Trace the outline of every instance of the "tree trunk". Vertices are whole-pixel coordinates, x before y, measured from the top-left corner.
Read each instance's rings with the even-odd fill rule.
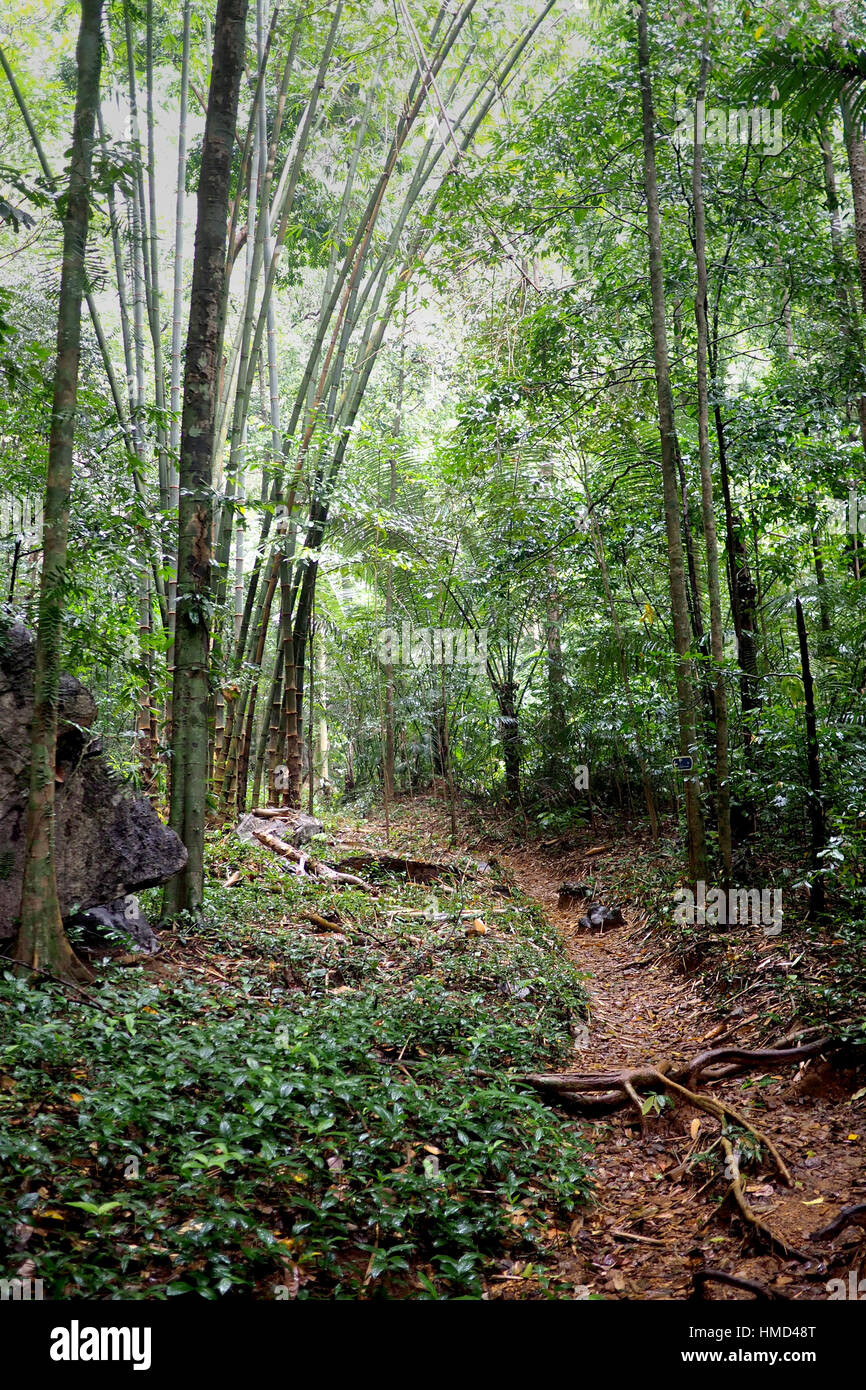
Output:
[[[601,529],[590,505],[590,515],[593,540],[615,636],[625,696],[634,735],[645,801],[649,818],[653,842],[657,843],[659,836],[658,815],[655,798],[649,774],[646,756],[641,737],[640,721],[634,703],[622,630],[611,589]],[[590,777],[589,804],[591,824],[595,825],[594,818]],[[589,502],[588,485],[584,474],[584,485]]]
[[[811,526],[811,540],[816,580],[816,585],[819,604],[819,620],[822,634],[829,634],[831,630],[831,620],[825,572],[821,547],[820,519],[816,516]]]
[[[706,231],[702,173],[702,142],[696,138],[694,143],[692,181],[697,279],[695,301],[697,346],[698,427],[703,529],[707,556],[707,578],[709,594],[712,662],[715,668],[714,705],[716,749],[716,794],[720,861],[725,883],[730,879],[732,854],[728,717],[724,662],[724,645],[718,546],[715,518],[713,481],[709,437],[708,348]],[[707,0],[706,25],[696,102],[700,127],[710,68],[709,46],[712,18],[712,0]]]
[[[440,691],[442,714],[442,753],[445,785],[449,809],[452,846],[457,844],[456,795],[451,762],[447,696],[445,676],[445,664],[443,660],[440,664]]]
[[[63,929],[57,890],[54,836],[54,803],[61,648],[67,563],[69,506],[72,479],[80,352],[81,310],[85,278],[85,250],[89,225],[92,157],[101,68],[101,0],[84,0],[76,54],[77,84],[68,195],[63,226],[63,255],[58,316],[57,349],[43,524],[43,555],[35,662],[30,777],[21,915],[15,957],[26,964],[68,979],[89,974],[74,955]]]
[[[677,663],[677,688],[679,712],[680,751],[682,755],[693,755],[698,751],[691,663],[689,656],[690,626],[685,582],[676,467],[677,446],[670,379],[665,313],[661,231],[655,157],[655,117],[653,103],[647,11],[647,0],[640,0],[637,16],[639,73],[642,107],[644,174],[649,242],[649,260],[652,301],[652,328],[661,448],[664,506],[669,566],[669,582]],[[689,868],[692,881],[705,876],[705,853],[704,830],[696,777],[686,776],[685,795],[689,850]]]
[[[244,53],[244,34],[248,0],[218,0],[214,34],[214,49],[198,190],[198,211],[185,365],[179,475],[177,611],[173,697],[171,826],[185,843],[190,857],[184,870],[166,887],[166,912],[200,911],[204,890],[204,835],[207,792],[211,582],[213,431],[219,367],[220,323],[232,154]]]
[[[704,632],[700,585],[691,520],[687,479],[680,449],[677,444],[675,455],[681,495],[681,524],[688,578],[688,587],[686,593],[694,640],[701,649],[704,645]]]
[[[520,734],[518,716],[515,700],[516,688],[512,681],[497,686],[495,691],[499,710],[499,720],[505,771],[506,797],[509,805],[515,806],[519,803],[520,787]]]
[[[310,625],[309,637],[308,706],[307,749],[308,775],[308,812],[311,817],[314,812],[314,682],[315,678],[314,641],[316,630],[314,605]]]
[[[385,667],[383,789],[387,814],[395,792],[395,687],[393,662],[390,657]],[[405,368],[405,327],[401,342],[397,390],[397,405],[394,429],[395,443],[390,452],[389,465],[389,490],[388,497],[389,509],[393,509],[396,501],[396,443],[402,432],[402,410]],[[385,614],[386,627],[390,629],[393,612],[393,564],[390,557],[387,562],[386,575]]]
[[[754,742],[754,730],[751,725],[751,714],[762,709],[762,701],[758,686],[757,589],[749,567],[746,549],[741,533],[743,525],[742,519],[738,515],[733,516],[734,539],[733,562],[736,586],[736,600],[740,623],[739,644],[739,664],[741,672],[741,700],[744,742],[747,748]]]
[[[171,414],[169,452],[169,508],[172,516],[176,516],[179,506],[179,484],[178,461],[180,442],[181,368],[184,250],[184,220],[187,155],[186,151],[190,50],[190,28],[191,0],[185,0],[183,14],[183,36],[175,207],[171,353],[170,358],[170,408]],[[170,573],[167,586],[168,624],[169,643],[166,657],[169,691],[166,703],[166,740],[170,742],[172,729],[171,684],[173,680],[177,590],[176,553],[170,556]]]
[[[863,345],[855,299],[852,293],[845,253],[841,217],[832,147],[827,131],[822,129],[820,135],[825,196],[830,217],[830,227],[837,295],[845,339],[846,353],[853,370],[863,377]],[[866,392],[861,388],[856,399],[861,442],[866,452]],[[862,293],[866,305],[866,285],[861,278]],[[866,219],[866,207],[860,207],[861,215]],[[857,156],[854,152],[855,165]]]
[[[857,124],[852,116],[849,100],[843,96],[841,103],[845,141],[848,160],[854,217],[856,250],[862,303],[866,310],[866,149]]]
[[[826,824],[822,791],[813,680],[811,672],[807,636],[802,606],[799,596],[796,601],[796,617],[804,691],[809,791],[809,815],[811,830],[812,868],[814,877],[811,889],[809,917],[814,920],[824,909],[825,892],[820,854],[826,845]]]
[[[318,768],[321,788],[327,805],[329,777],[329,734],[327,718],[327,658],[325,641],[321,641],[318,646],[317,655],[320,714],[317,730]]]
[[[546,577],[544,598],[547,663],[547,688],[548,708],[547,731],[547,773],[555,789],[564,790],[570,783],[568,724],[566,702],[565,673],[562,646],[562,597],[555,558],[551,557],[546,566]],[[553,460],[545,460],[541,468],[542,476],[553,480]]]
[[[295,630],[292,622],[291,599],[291,576],[290,563],[287,558],[284,562],[284,575],[281,585],[281,634],[284,678],[282,708],[280,718],[280,735],[279,746],[284,758],[285,773],[284,784],[281,789],[281,805],[300,809],[300,717],[298,671],[296,658]]]
[[[137,752],[139,775],[143,790],[153,802],[157,799],[156,772],[156,726],[153,699],[152,603],[149,568],[145,564],[139,568],[139,652],[140,686],[137,719]]]

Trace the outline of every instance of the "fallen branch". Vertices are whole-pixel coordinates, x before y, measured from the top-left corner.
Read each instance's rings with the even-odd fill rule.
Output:
[[[758,1020],[760,1014],[756,1013],[742,1019],[736,1020],[732,1023],[720,1023],[700,1038],[699,1042],[712,1042],[717,1047],[748,1025]],[[776,1046],[788,1045],[780,1043]]]
[[[274,852],[285,857],[289,857],[297,861],[301,859],[301,854],[291,846],[270,833],[262,831],[253,831],[254,838]]]
[[[321,931],[325,931],[342,934],[350,940],[355,942],[365,939],[369,939],[388,950],[389,942],[368,929],[355,926],[350,928],[338,922],[334,922],[309,909],[300,913],[301,918],[308,921]]]
[[[320,861],[310,858],[306,861],[313,866],[317,875],[330,881],[349,883],[366,891],[376,892],[375,886],[355,875],[338,871]]]
[[[305,920],[324,931],[342,933],[344,929],[341,923],[331,921],[312,910],[305,910],[299,914]]]
[[[253,837],[274,853],[293,860],[300,865],[304,872],[311,871],[311,875],[331,882],[345,882],[369,892],[376,892],[375,886],[352,874],[341,873],[313,857],[309,856],[275,836],[265,831],[253,831]]]
[[[96,1000],[72,980],[68,980],[46,969],[32,965],[15,956],[0,956],[0,963],[7,962],[23,968],[34,974],[47,979],[78,994],[84,1001],[105,1012],[116,1016],[114,1012]],[[77,962],[87,973],[86,978],[93,979],[93,973],[82,961]]]
[[[667,1242],[661,1239],[644,1236],[617,1228],[609,1232],[614,1239],[653,1247],[666,1248]]]

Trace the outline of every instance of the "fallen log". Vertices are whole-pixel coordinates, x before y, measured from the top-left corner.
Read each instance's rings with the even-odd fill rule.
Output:
[[[309,870],[311,876],[334,882],[345,882],[369,892],[377,892],[375,886],[352,874],[341,873],[311,856],[306,855],[300,850],[271,834],[258,830],[252,832],[255,839],[277,854],[290,859],[301,865],[304,872]]]
[[[445,878],[453,878],[455,871],[451,865],[421,861],[384,854],[358,854],[341,860],[338,866],[339,870],[372,869],[379,868],[389,872],[405,875],[408,881],[429,884],[439,883]]]

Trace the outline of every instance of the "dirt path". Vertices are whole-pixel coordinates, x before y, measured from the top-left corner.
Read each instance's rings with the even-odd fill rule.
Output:
[[[866,1200],[863,1107],[851,1104],[858,1078],[833,1074],[818,1061],[776,1076],[754,1074],[712,1087],[712,1094],[732,1105],[777,1141],[795,1179],[793,1188],[784,1187],[770,1160],[748,1170],[746,1188],[751,1208],[788,1245],[812,1256],[806,1263],[761,1251],[737,1214],[719,1204],[727,1190],[720,1151],[688,1171],[696,1155],[709,1148],[719,1132],[716,1121],[687,1105],[648,1119],[644,1136],[634,1112],[621,1111],[592,1124],[597,1154],[595,1207],[573,1233],[575,1252],[583,1257],[583,1282],[589,1291],[607,1298],[680,1299],[690,1295],[694,1270],[706,1266],[757,1281],[789,1299],[826,1299],[828,1279],[866,1268],[865,1232],[851,1227],[827,1245],[810,1244],[809,1233],[828,1224],[843,1207]],[[627,926],[598,936],[577,930],[581,907],[559,910],[558,888],[564,877],[562,864],[531,849],[499,854],[523,890],[539,902],[561,932],[576,966],[586,974],[591,1008],[588,1036],[581,1038],[573,1070],[603,1072],[667,1059],[683,1060],[720,1041],[758,1047],[757,1022],[743,1011],[724,1020],[700,991],[700,980],[683,978],[660,955],[635,904],[626,907]],[[711,1297],[736,1298],[751,1296],[714,1284]]]
[[[779,1297],[808,1300],[828,1298],[828,1280],[866,1272],[866,1231],[850,1226],[830,1243],[811,1244],[809,1234],[831,1222],[843,1207],[866,1201],[866,1118],[862,1076],[835,1071],[819,1059],[771,1076],[756,1073],[713,1085],[711,1090],[775,1140],[791,1170],[794,1187],[784,1186],[769,1156],[742,1164],[749,1203],[757,1216],[791,1248],[803,1250],[808,1260],[788,1259],[763,1248],[732,1205],[718,1141],[719,1125],[713,1118],[683,1103],[646,1118],[644,1133],[633,1109],[586,1122],[595,1150],[595,1203],[573,1222],[569,1235],[555,1247],[560,1279],[573,1285],[576,1298],[687,1299],[696,1269],[712,1268],[759,1282]],[[701,979],[678,974],[648,930],[640,903],[624,902],[627,925],[599,936],[578,931],[579,906],[560,911],[557,891],[562,880],[596,875],[596,895],[617,903],[614,883],[605,887],[598,863],[573,850],[502,847],[462,821],[462,852],[496,855],[561,932],[574,963],[584,975],[591,1003],[588,1030],[580,1035],[571,1070],[587,1073],[687,1058],[722,1041],[746,1048],[768,1045],[759,1018],[736,1006],[725,1014],[720,1003],[704,996]],[[440,804],[423,799],[396,807],[390,845],[422,845],[430,857],[448,858],[447,833]],[[519,1281],[506,1275],[492,1297],[530,1297]],[[713,1283],[707,1296],[724,1300],[751,1297],[746,1293]],[[360,838],[381,843],[381,823],[370,820]]]

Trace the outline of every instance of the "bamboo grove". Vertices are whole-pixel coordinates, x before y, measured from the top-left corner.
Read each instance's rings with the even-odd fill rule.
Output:
[[[668,817],[682,818],[689,876],[733,878],[776,788],[803,833],[813,914],[823,910],[824,877],[851,825],[851,778],[862,768],[862,557],[857,526],[832,524],[862,483],[866,430],[863,324],[866,311],[866,36],[857,7],[763,6],[760,15],[727,0],[601,5],[458,3],[307,4],[300,0],[123,3],[98,6],[102,70],[94,110],[91,222],[83,275],[84,390],[77,447],[120,459],[131,539],[114,582],[134,654],[134,772],[189,847],[189,867],[167,890],[166,912],[202,908],[207,817],[230,823],[263,802],[298,807],[328,786],[329,738],[347,795],[365,783],[386,801],[433,778],[453,809],[457,791],[497,796],[555,818],[559,808],[624,800],[658,838]],[[61,173],[69,90],[45,94],[8,28],[2,37],[4,237],[12,265],[25,262],[31,226],[56,239],[68,181]],[[36,568],[11,552],[10,606],[36,607]],[[28,175],[10,179],[9,140],[28,141]],[[69,580],[66,620],[95,608]],[[407,660],[412,628],[425,631],[427,660]],[[12,273],[9,304],[25,294]]]

